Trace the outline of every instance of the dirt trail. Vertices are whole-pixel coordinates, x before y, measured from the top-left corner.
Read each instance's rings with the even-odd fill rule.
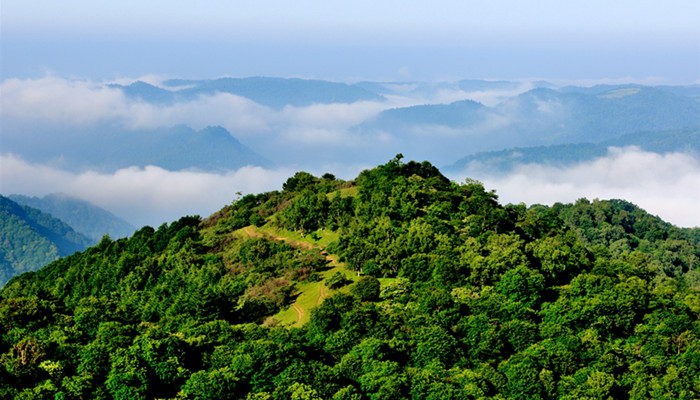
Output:
[[[316,304],[319,305],[325,297],[325,292],[324,294],[325,287],[325,283],[324,285],[325,280],[321,282],[321,286],[319,296],[317,300]]]
[[[309,250],[314,248],[318,249],[319,247],[313,245],[305,242],[295,240],[288,238],[275,235],[271,234],[267,232],[261,232],[250,226],[242,228],[244,233],[251,237],[260,238],[266,238],[271,239],[277,241],[282,241],[288,244],[293,247],[298,248],[303,248]]]
[[[319,249],[321,254],[322,254],[331,266],[337,265],[338,263],[337,259],[329,254],[323,249],[308,243],[295,240],[271,234],[267,232],[262,232],[251,226],[247,226],[242,229],[244,233],[250,237],[259,238],[266,238],[278,241],[282,241],[296,248],[303,248],[308,250],[315,249]],[[303,317],[305,313],[305,311],[295,303],[291,304],[297,313],[297,321],[296,326],[300,326]],[[320,283],[321,285],[319,295],[316,302],[316,305],[320,305],[327,295],[325,291],[325,279]]]
[[[297,313],[297,324],[296,322],[295,326],[300,326],[304,315],[304,310],[301,308],[295,303],[292,304],[293,307]]]

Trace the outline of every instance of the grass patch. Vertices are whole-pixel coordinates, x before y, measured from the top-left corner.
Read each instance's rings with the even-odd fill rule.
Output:
[[[322,302],[326,298],[336,293],[348,293],[353,284],[360,278],[355,271],[349,270],[344,263],[339,262],[339,256],[332,254],[326,255],[329,268],[319,273],[321,280],[295,283],[295,292],[297,296],[294,302],[288,307],[274,315],[270,318],[278,321],[280,325],[289,327],[300,326],[308,322],[310,318],[311,310]],[[303,236],[298,232],[276,227],[272,222],[261,227],[249,226],[232,233],[236,235],[247,235],[253,237],[266,237],[273,240],[281,240],[294,247],[305,248],[314,248],[323,251],[332,242],[338,240],[339,233],[326,230],[319,230]],[[325,280],[338,272],[343,273],[351,283],[337,289],[331,289],[325,286]],[[388,282],[393,278],[383,278],[380,282],[384,281]]]
[[[301,326],[309,321],[312,309],[318,305],[326,298],[338,292],[347,293],[354,282],[359,279],[354,271],[349,271],[344,263],[339,263],[336,255],[328,255],[329,263],[330,268],[320,273],[322,279],[320,281],[297,283],[295,290],[297,297],[294,303],[287,308],[281,311],[272,317],[280,322],[283,326]],[[325,286],[325,280],[338,272],[342,272],[351,283],[339,289],[331,289]],[[301,319],[299,317],[301,311]]]
[[[271,222],[261,227],[256,229],[260,232],[269,236],[275,239],[287,241],[290,245],[294,245],[296,243],[303,243],[307,247],[326,248],[330,243],[339,240],[339,233],[333,231],[320,229],[306,234],[303,237],[300,232],[287,230],[287,229],[275,227]]]
[[[340,188],[340,192],[341,198],[350,197],[357,197],[359,193],[359,186],[355,186],[347,188],[341,189]],[[329,198],[332,198],[335,194],[335,192],[328,194]]]

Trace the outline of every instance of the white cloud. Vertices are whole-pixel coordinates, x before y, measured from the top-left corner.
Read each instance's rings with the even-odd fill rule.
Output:
[[[17,119],[21,121],[42,122],[53,124],[83,125],[115,120],[130,128],[150,128],[185,124],[200,129],[210,125],[222,125],[233,131],[265,131],[269,129],[267,120],[271,119],[272,113],[269,109],[243,97],[225,93],[220,93],[170,105],[159,105],[127,98],[120,89],[108,87],[101,83],[81,80],[70,80],[54,77],[31,80],[8,79],[0,85],[2,93],[2,110],[3,118]]]
[[[502,203],[525,203],[529,205],[538,203],[551,205],[555,202],[569,203],[583,197],[590,199],[623,199],[631,202],[671,223],[683,227],[700,226],[700,161],[686,154],[675,153],[662,155],[643,151],[633,147],[626,148],[610,148],[607,156],[566,168],[558,168],[532,164],[519,166],[516,171],[504,177],[488,176],[471,176],[482,181],[488,189],[495,189]],[[469,174],[467,172],[454,177],[457,181],[461,181]]]
[[[125,115],[126,98],[120,90],[111,88],[89,81],[75,81],[54,77],[47,77],[39,79],[31,80],[7,79],[0,85],[3,119],[9,117],[30,120],[44,120],[57,123],[78,124],[93,123],[100,120],[118,117]]]
[[[119,170],[112,174],[102,174],[91,171],[77,174],[26,162],[12,155],[2,155],[0,159],[0,192],[5,195],[14,193],[39,196],[55,192],[63,192],[86,200],[107,209],[137,225],[147,225],[157,226],[163,222],[169,222],[182,216],[198,214],[204,217],[230,203],[238,191],[247,194],[281,189],[282,183],[295,172],[287,167],[271,170],[255,167],[246,167],[220,174],[189,171],[169,171],[153,166],[142,168],[132,167]]]
[[[88,80],[73,80],[50,76],[38,79],[10,79],[1,83],[4,135],[11,137],[16,134],[19,141],[26,139],[28,133],[51,136],[37,139],[49,143],[62,140],[61,135],[75,135],[85,131],[70,129],[82,126],[104,126],[110,130],[119,125],[129,128],[151,128],[184,124],[196,129],[220,124],[244,143],[269,158],[281,163],[309,162],[320,158],[327,160],[346,157],[348,149],[358,149],[364,146],[374,148],[387,141],[386,133],[378,132],[355,132],[350,128],[371,118],[388,108],[434,103],[445,103],[465,99],[467,94],[459,89],[445,89],[432,92],[410,91],[396,95],[388,95],[386,101],[363,101],[352,103],[315,104],[304,107],[287,106],[280,110],[274,110],[242,97],[226,93],[207,95],[170,104],[156,104],[126,97],[121,90]],[[146,76],[138,78],[159,86],[163,78],[156,76]],[[123,78],[111,83],[130,84],[133,80]],[[39,127],[34,130],[25,128],[33,126]],[[30,159],[29,154],[21,154]]]
[[[149,128],[182,124],[198,129],[213,125],[220,125],[234,133],[264,132],[270,130],[269,121],[273,115],[271,110],[248,99],[227,93],[218,93],[210,96],[200,96],[194,100],[176,103],[172,105],[159,105],[143,102],[131,102],[127,108],[125,114],[121,116],[127,125],[136,128],[144,127]]]
[[[504,90],[498,90],[478,91],[468,92],[465,94],[465,98],[471,100],[479,102],[490,107],[494,106],[504,101],[509,98],[513,97],[530,90],[534,88],[534,86],[531,82],[524,81],[519,84],[517,88]]]

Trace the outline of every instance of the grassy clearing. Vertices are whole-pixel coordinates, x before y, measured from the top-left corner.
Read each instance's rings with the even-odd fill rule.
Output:
[[[359,193],[359,186],[355,186],[343,189],[340,190],[341,198],[350,197],[357,197]]]
[[[298,295],[293,304],[272,317],[285,326],[300,326],[308,322],[312,309],[322,302],[326,298],[337,292],[347,292],[351,284],[345,286],[339,289],[334,290],[325,286],[325,280],[337,272],[343,273],[346,277],[354,283],[358,278],[354,272],[347,269],[344,263],[339,263],[336,256],[328,254],[327,259],[329,260],[328,269],[320,273],[321,281],[297,283],[295,291]],[[297,309],[302,310],[302,316],[299,320]]]
[[[343,273],[347,279],[354,282],[359,279],[354,271],[348,270],[345,264],[340,262],[337,255],[327,254],[328,268],[320,272],[320,280],[314,281],[298,282],[295,286],[295,292],[297,296],[293,304],[271,317],[283,326],[300,326],[308,322],[312,309],[322,302],[326,298],[337,292],[348,292],[352,283],[338,289],[333,290],[325,286],[325,280],[338,272]],[[247,235],[251,237],[267,237],[274,240],[280,240],[294,247],[309,249],[313,248],[323,251],[332,242],[339,239],[339,233],[323,230],[319,230],[303,236],[298,232],[288,230],[276,227],[272,224],[268,224],[262,227],[249,226],[236,231],[233,235]]]
[[[305,234],[303,237],[300,232],[298,232],[276,227],[269,223],[259,228],[252,227],[264,234],[266,234],[278,240],[283,240],[287,242],[291,245],[304,243],[303,247],[311,247],[325,249],[330,243],[339,239],[339,233],[327,230],[319,230]]]

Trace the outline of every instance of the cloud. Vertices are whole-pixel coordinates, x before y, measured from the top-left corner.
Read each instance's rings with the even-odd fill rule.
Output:
[[[500,90],[476,91],[466,92],[464,98],[467,99],[479,102],[487,106],[492,107],[510,98],[528,91],[534,88],[534,85],[530,82],[521,82],[517,88]]]
[[[189,171],[169,171],[153,166],[142,168],[132,167],[119,170],[112,174],[102,174],[90,171],[78,174],[41,165],[28,163],[15,156],[3,154],[0,158],[0,192],[5,195],[14,193],[39,196],[55,192],[63,192],[86,200],[107,209],[137,225],[147,225],[157,226],[164,222],[169,222],[182,216],[198,214],[204,217],[232,202],[238,191],[245,194],[281,189],[282,183],[295,172],[289,168],[267,169],[256,167],[246,167],[220,174]]]
[[[270,130],[269,121],[273,119],[274,114],[271,110],[248,99],[227,93],[218,93],[210,96],[200,96],[194,100],[176,103],[168,106],[158,105],[140,101],[131,101],[125,109],[125,113],[121,117],[127,126],[134,128],[150,128],[183,124],[198,129],[213,125],[220,125],[235,133],[266,132]]]
[[[125,109],[126,99],[121,91],[88,81],[73,81],[55,77],[46,77],[41,79],[29,80],[10,79],[3,81],[0,90],[2,94],[2,110],[3,118],[14,118],[32,120],[45,120],[56,123],[75,124],[94,123],[101,120],[124,116],[127,110]]]
[[[30,136],[33,143],[47,143],[50,152],[54,142],[58,144],[69,136],[78,143],[82,132],[112,132],[119,126],[129,129],[152,128],[182,124],[198,129],[216,125],[223,126],[246,145],[268,158],[280,164],[303,163],[316,165],[336,159],[352,160],[369,154],[390,139],[386,133],[376,131],[359,133],[351,128],[390,108],[433,103],[445,103],[465,99],[468,94],[447,83],[442,90],[418,90],[410,84],[391,85],[398,93],[386,96],[386,101],[363,101],[352,103],[315,104],[303,107],[286,106],[280,110],[271,109],[246,98],[226,93],[204,95],[170,104],[157,104],[127,97],[120,89],[108,87],[106,83],[49,76],[37,79],[9,79],[1,83],[3,134],[13,143],[26,143]],[[24,151],[36,150],[31,144],[9,150],[18,152],[27,159],[37,159]],[[159,86],[163,78],[156,76],[144,76],[144,80]],[[130,80],[123,78],[110,83],[131,84]],[[98,128],[85,130],[70,128],[87,126]],[[373,157],[365,157],[362,161],[374,161]],[[57,152],[52,158],[61,157]]]
[[[631,202],[673,224],[683,227],[700,227],[700,161],[688,155],[679,153],[661,154],[646,152],[634,147],[626,148],[610,148],[606,156],[566,168],[557,168],[534,164],[522,165],[516,168],[515,172],[503,177],[485,175],[471,177],[481,180],[487,188],[495,189],[502,203],[551,204],[557,202],[571,203],[582,197],[590,199],[623,199]],[[462,181],[468,175],[468,171],[454,176],[455,180]]]
[[[269,109],[243,97],[225,93],[220,93],[170,105],[157,105],[138,100],[127,98],[120,89],[112,88],[101,83],[83,80],[71,80],[55,77],[47,77],[38,79],[8,79],[1,84],[3,118],[62,125],[86,125],[109,121],[116,121],[129,128],[151,128],[184,124],[200,129],[212,125],[222,125],[233,131],[265,131],[270,129],[266,120],[270,119],[272,113]]]

